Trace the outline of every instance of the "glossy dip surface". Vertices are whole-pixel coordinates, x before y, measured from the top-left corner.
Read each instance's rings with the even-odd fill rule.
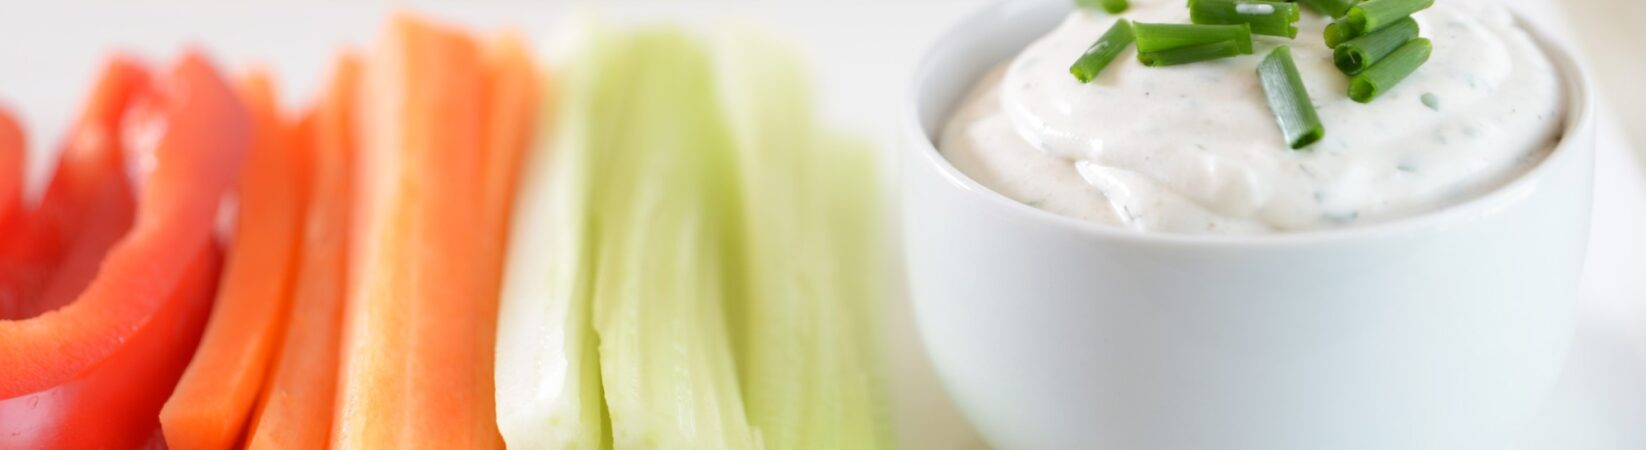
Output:
[[[1251,234],[1345,227],[1417,215],[1471,199],[1504,184],[1542,160],[1558,141],[1565,101],[1556,69],[1507,11],[1487,0],[1443,0],[1415,16],[1435,48],[1428,64],[1370,104],[1355,103],[1347,97],[1348,78],[1336,68],[1321,35],[1328,19],[1305,9],[1296,40],[1257,35],[1254,55],[1162,68],[1138,64],[1135,50],[1126,50],[1093,83],[1080,84],[1067,67],[1119,18],[1155,23],[1189,23],[1183,0],[1132,0],[1132,8],[1120,16],[1076,10],[1057,28],[979,81],[946,126],[937,146],[948,160],[978,182],[1012,199],[1057,214],[1144,231],[1198,234]],[[1255,69],[1264,56],[1279,45],[1289,45],[1326,130],[1324,140],[1302,151],[1289,150],[1263,95]]]

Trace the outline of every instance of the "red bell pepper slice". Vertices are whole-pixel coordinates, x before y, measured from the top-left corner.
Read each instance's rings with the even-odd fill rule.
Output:
[[[98,261],[116,239],[130,228],[133,202],[123,163],[120,126],[126,106],[150,84],[147,72],[130,60],[116,57],[107,64],[82,117],[78,120],[60,153],[59,163],[38,208],[25,214],[19,204],[13,231],[0,235],[0,320],[26,319],[65,305],[89,282]],[[15,182],[21,185],[21,167]]]
[[[14,236],[14,222],[20,219],[22,212],[22,204],[21,200],[26,152],[23,133],[16,121],[6,110],[0,108],[0,236]]]
[[[186,264],[173,290],[163,295],[162,307],[117,350],[70,380],[47,389],[0,401],[0,449],[108,449],[163,448],[157,412],[183,371],[205,325],[217,282],[222,257],[215,245],[205,245],[193,257],[178,255]]]
[[[152,108],[149,126],[161,137],[153,148],[127,147],[139,170],[138,207],[132,227],[108,252],[88,284],[67,306],[24,320],[0,320],[0,448],[130,448],[158,444],[157,413],[191,357],[211,307],[221,256],[211,236],[219,205],[240,167],[251,141],[249,115],[235,94],[203,57],[190,52],[179,61],[162,84],[154,85],[112,109],[117,115],[133,102],[146,102]]]

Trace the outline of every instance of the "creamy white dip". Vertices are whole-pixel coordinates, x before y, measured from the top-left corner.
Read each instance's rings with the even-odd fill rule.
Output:
[[[1258,35],[1254,55],[1162,68],[1143,67],[1129,49],[1089,84],[1080,84],[1067,68],[1119,18],[1158,23],[1189,23],[1184,0],[1132,0],[1132,9],[1119,16],[1083,11],[1072,13],[1059,27],[979,82],[948,123],[939,142],[940,151],[959,169],[983,185],[1020,202],[1058,214],[1145,231],[1208,234],[1269,233],[1337,227],[1385,221],[1432,211],[1476,197],[1509,181],[1543,159],[1559,139],[1564,103],[1560,79],[1550,61],[1502,7],[1486,0],[1443,0],[1415,17],[1435,47],[1429,63],[1369,105],[1356,103],[1346,97],[1348,79],[1336,68],[1321,35],[1328,19],[1306,10],[1296,40]],[[1324,140],[1302,151],[1289,150],[1263,95],[1255,69],[1262,58],[1279,45],[1289,45],[1327,132]]]

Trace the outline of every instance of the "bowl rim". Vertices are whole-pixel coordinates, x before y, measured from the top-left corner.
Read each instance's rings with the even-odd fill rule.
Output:
[[[1550,61],[1560,75],[1566,91],[1564,124],[1556,147],[1534,166],[1508,182],[1474,198],[1427,212],[1368,225],[1249,235],[1192,234],[1141,231],[1074,218],[1028,206],[979,183],[953,166],[936,148],[936,140],[922,124],[922,87],[940,70],[938,56],[962,36],[976,33],[976,25],[1013,19],[1015,11],[1035,4],[1057,2],[1072,10],[1073,4],[1065,0],[1001,0],[965,16],[929,45],[916,66],[906,93],[904,123],[910,142],[899,145],[911,153],[903,164],[930,164],[954,188],[966,191],[979,203],[999,214],[1049,225],[1058,229],[1091,237],[1145,244],[1204,247],[1259,247],[1319,244],[1325,242],[1370,239],[1446,230],[1481,220],[1523,198],[1554,170],[1593,152],[1593,139],[1573,138],[1592,134],[1596,120],[1592,84],[1587,71],[1567,45],[1556,39],[1544,28],[1508,6],[1503,6]],[[961,97],[977,84],[975,79],[962,85],[944,114],[943,121],[951,116]]]

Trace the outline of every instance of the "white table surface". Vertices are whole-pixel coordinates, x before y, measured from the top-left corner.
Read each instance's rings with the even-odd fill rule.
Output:
[[[56,141],[104,56],[113,49],[132,50],[156,60],[165,60],[186,44],[204,45],[229,67],[268,65],[288,89],[283,96],[293,103],[309,98],[339,44],[366,44],[379,31],[387,12],[402,4],[377,1],[330,3],[311,0],[253,4],[194,1],[26,3],[8,0],[0,3],[0,103],[22,110],[36,156],[30,161],[31,175],[40,178],[51,161],[43,153]],[[1566,0],[1589,7],[1571,15],[1583,20],[1579,27],[1569,25],[1554,0],[1504,0],[1546,25],[1592,39],[1579,45],[1590,52],[1615,52],[1594,68],[1605,71],[1595,76],[1612,89],[1601,95],[1624,107],[1603,121],[1597,175],[1597,200],[1590,258],[1585,279],[1583,326],[1567,376],[1540,422],[1527,430],[1527,450],[1646,450],[1646,166],[1640,148],[1626,145],[1622,129],[1637,130],[1636,139],[1646,139],[1646,89],[1630,86],[1646,68],[1640,59],[1639,38],[1620,15],[1646,21],[1646,9],[1639,0]],[[835,0],[830,2],[729,0],[667,1],[611,1],[595,6],[558,2],[411,3],[412,8],[476,27],[510,25],[525,30],[542,50],[550,48],[556,32],[573,11],[592,11],[618,22],[676,21],[700,26],[731,21],[756,23],[788,35],[811,55],[830,116],[841,125],[881,139],[895,165],[894,134],[911,69],[925,47],[960,16],[978,8],[989,0]],[[899,300],[888,315],[888,361],[903,448],[941,450],[986,448],[947,401],[920,350],[906,303]]]

